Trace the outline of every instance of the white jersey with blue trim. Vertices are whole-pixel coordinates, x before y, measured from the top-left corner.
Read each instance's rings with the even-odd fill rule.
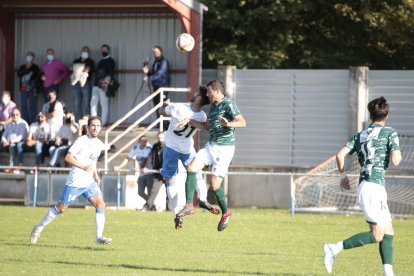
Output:
[[[87,134],[78,138],[70,148],[69,151],[74,157],[78,161],[83,164],[88,165],[92,165],[95,170],[96,168],[96,164],[102,150],[108,150],[109,146],[105,144],[97,138],[90,138]],[[93,176],[93,172],[88,172],[84,170],[77,167],[73,166],[66,181],[66,185],[73,187],[87,187],[94,182]]]
[[[165,139],[165,143],[167,147],[171,148],[181,153],[185,154],[189,154],[194,145],[193,136],[196,133],[197,129],[187,124],[186,126],[174,129],[174,126],[178,124],[182,119],[190,119],[201,122],[207,122],[207,117],[204,111],[196,111],[191,108],[191,103],[176,103],[168,106],[165,109],[166,114],[172,116],[169,127],[166,133]]]
[[[140,165],[144,158],[149,158],[151,154],[152,146],[151,144],[147,143],[147,144],[142,150],[139,145],[135,145],[130,151],[128,154],[128,158],[133,159],[135,159],[138,163]],[[149,162],[146,162],[146,166],[148,169],[152,169],[150,160]]]

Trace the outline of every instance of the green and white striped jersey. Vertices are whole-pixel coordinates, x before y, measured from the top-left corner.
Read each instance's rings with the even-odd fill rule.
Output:
[[[378,124],[371,124],[368,128],[359,133],[354,135],[346,144],[345,146],[351,150],[350,152],[351,156],[355,152],[357,152],[359,162],[361,167],[360,178],[360,182],[363,180],[376,183],[385,186],[385,179],[384,179],[386,171],[389,165],[391,151],[400,150],[398,134],[397,134],[396,130],[390,127],[384,127]]]
[[[219,118],[222,117],[226,118],[229,122],[233,121],[235,116],[241,114],[236,104],[227,97],[223,97],[223,98],[220,102],[216,104],[212,103],[208,116],[208,120],[210,132],[210,137],[209,141],[211,144],[222,145],[235,145],[235,128],[231,127],[224,126],[220,124]]]

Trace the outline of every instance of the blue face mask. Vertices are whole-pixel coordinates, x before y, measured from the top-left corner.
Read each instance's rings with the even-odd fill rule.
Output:
[[[29,55],[27,55],[26,58],[26,62],[30,63],[31,62],[33,61],[33,56]]]
[[[47,60],[51,62],[52,61],[54,60],[54,55],[47,55]]]
[[[84,51],[82,53],[81,51],[81,56],[83,59],[87,59],[89,57],[89,53]]]

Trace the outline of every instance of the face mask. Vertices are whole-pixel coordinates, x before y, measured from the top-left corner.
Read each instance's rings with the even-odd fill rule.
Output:
[[[26,57],[26,62],[30,63],[31,62],[33,61],[33,56],[29,55],[27,56]]]
[[[108,52],[102,52],[102,55],[103,57],[107,57],[109,55]]]
[[[87,59],[89,57],[89,53],[87,52],[81,52],[81,56],[82,58]]]
[[[51,62],[52,61],[54,60],[54,55],[47,55],[47,60]]]
[[[3,104],[6,105],[10,102],[10,99],[9,99],[5,97],[3,97],[2,100]]]

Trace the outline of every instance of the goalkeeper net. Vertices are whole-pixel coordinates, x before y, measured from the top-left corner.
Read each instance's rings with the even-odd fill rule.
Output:
[[[339,184],[340,178],[336,163],[335,156],[320,164],[310,171],[304,176],[298,178],[294,181],[295,189],[295,211],[300,212],[342,213],[357,213],[361,212],[358,202],[357,193],[360,166],[355,154],[346,160],[347,173],[350,180],[351,186],[351,190],[341,190]],[[414,218],[414,136],[400,136],[400,143],[403,159],[399,167],[391,167],[387,170],[386,181],[386,188],[388,196],[388,204],[391,212],[394,216]]]

